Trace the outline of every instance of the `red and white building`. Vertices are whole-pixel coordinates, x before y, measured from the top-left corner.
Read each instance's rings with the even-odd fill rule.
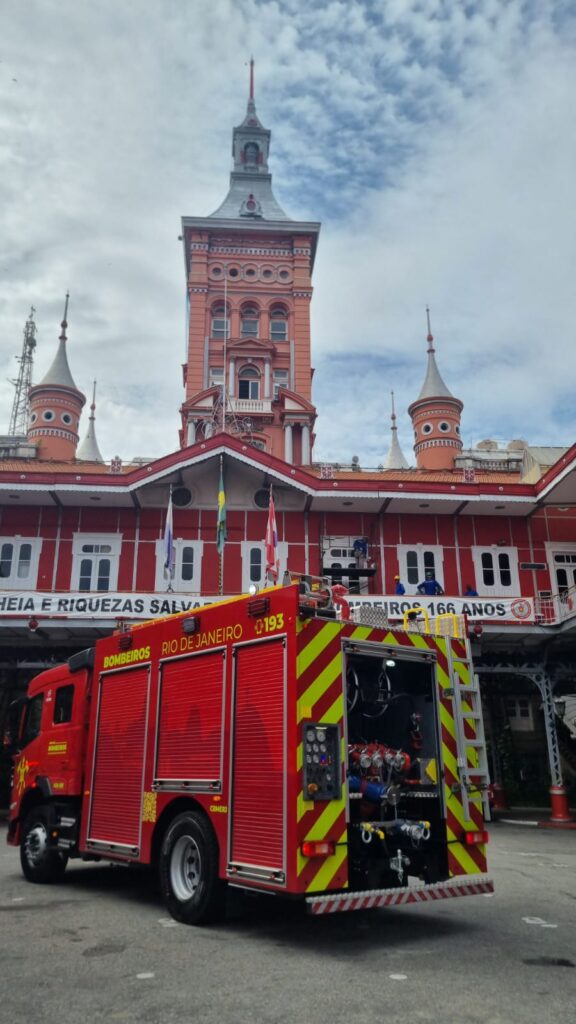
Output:
[[[4,705],[41,665],[86,646],[122,621],[151,617],[237,593],[264,582],[266,518],[271,485],[276,505],[280,569],[342,579],[353,593],[352,603],[383,608],[391,621],[401,621],[407,610],[421,604],[429,614],[451,612],[467,615],[487,698],[494,772],[506,767],[511,743],[522,787],[522,772],[536,771],[546,752],[554,786],[562,783],[561,752],[555,726],[554,697],[570,691],[576,631],[576,446],[545,450],[517,440],[502,448],[489,441],[465,452],[459,433],[464,403],[450,391],[439,371],[430,328],[422,388],[408,409],[414,429],[414,464],[411,469],[399,447],[393,409],[390,448],[379,470],[318,464],[314,458],[310,315],[313,266],[320,224],[292,221],[275,200],[268,164],[270,135],[257,118],[251,85],[245,120],[233,132],[233,166],[229,194],[212,216],[183,218],[182,231],[189,301],[189,336],[178,450],[146,464],[105,463],[96,442],[94,396],[84,440],[79,446],[79,422],[86,399],[75,385],[69,361],[66,317],[52,367],[31,392],[28,436],[0,438],[0,696]],[[222,457],[225,483],[227,539],[220,567],[216,545],[217,498]],[[173,496],[175,566],[172,580],[165,579],[163,538],[170,491]],[[444,593],[419,595],[417,586],[432,572]],[[398,575],[406,594],[394,594]],[[508,748],[497,739],[508,733]]]

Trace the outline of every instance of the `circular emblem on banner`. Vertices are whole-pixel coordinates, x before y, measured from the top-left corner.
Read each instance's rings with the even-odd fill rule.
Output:
[[[511,613],[516,619],[523,620],[528,618],[531,613],[531,607],[528,601],[517,599],[511,602]]]

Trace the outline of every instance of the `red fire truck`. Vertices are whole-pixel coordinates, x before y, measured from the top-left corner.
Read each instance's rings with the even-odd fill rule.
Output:
[[[30,882],[54,882],[61,877],[70,858],[100,859],[157,866],[165,904],[178,921],[196,925],[211,920],[221,911],[227,885],[299,898],[313,914],[395,905],[493,891],[486,873],[484,811],[487,780],[479,691],[472,673],[468,640],[357,622],[337,617],[330,588],[313,589],[308,581],[299,582],[126,628],[33,679],[19,716],[7,842],[19,847],[23,872]]]

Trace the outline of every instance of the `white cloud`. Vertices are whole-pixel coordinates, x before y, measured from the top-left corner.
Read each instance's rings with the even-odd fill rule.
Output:
[[[572,107],[576,87],[575,24],[561,4],[398,0],[374,3],[234,0],[186,5],[160,0],[124,5],[102,0],[96,5],[65,0],[7,0],[0,54],[0,233],[0,433],[8,426],[21,333],[31,302],[37,307],[38,343],[35,376],[38,380],[53,358],[65,291],[71,289],[69,358],[74,377],[85,393],[98,377],[97,435],[105,456],[159,455],[176,447],[184,349],[184,280],[179,231],[180,215],[212,213],[227,192],[231,128],[243,117],[249,53],[256,54],[258,111],[272,131],[275,192],[289,214],[324,219],[315,278],[313,339],[319,409],[318,452],[336,459],[357,453],[365,465],[381,462],[388,440],[389,389],[395,387],[403,448],[410,455],[411,432],[403,410],[419,391],[425,370],[425,304],[430,302],[440,368],[450,388],[464,401],[464,440],[524,435],[535,441],[570,443],[576,426],[571,404],[576,358],[571,340],[575,242],[572,174],[576,153]]]

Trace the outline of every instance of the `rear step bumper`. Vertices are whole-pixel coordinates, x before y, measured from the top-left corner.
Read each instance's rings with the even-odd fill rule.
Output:
[[[307,897],[305,901],[307,912],[313,914],[326,914],[335,912],[361,910],[426,902],[455,897],[490,893],[494,891],[494,884],[492,879],[486,876],[459,876],[445,882],[423,885],[345,893],[336,893],[328,895]]]

